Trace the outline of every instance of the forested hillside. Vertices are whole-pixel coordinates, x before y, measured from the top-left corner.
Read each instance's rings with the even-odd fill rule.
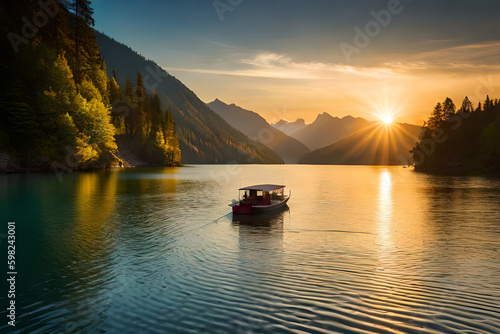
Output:
[[[94,23],[92,6],[89,0],[49,1],[19,0],[0,4],[0,28],[2,33],[0,63],[2,78],[0,85],[0,152],[7,153],[20,169],[65,171],[107,167],[122,164],[114,136],[116,132],[132,136],[131,140],[143,154],[159,165],[171,165],[180,163],[180,154],[174,132],[174,123],[164,116],[157,96],[147,94],[139,83],[134,92],[122,92],[114,79],[108,79],[105,62],[101,56],[93,28]],[[124,102],[128,102],[128,112],[122,114]],[[132,119],[135,129],[129,132]],[[127,115],[135,117],[126,122]],[[114,118],[112,123],[112,105]]]
[[[498,99],[494,100],[487,96],[485,101],[474,108],[468,97],[464,99],[459,109],[449,97],[442,103],[437,103],[425,126],[419,141],[413,151],[413,161],[416,171],[439,173],[491,173],[498,174],[500,170],[500,104]]]
[[[122,86],[126,85],[127,78],[134,78],[139,71],[143,74],[144,86],[149,90],[156,90],[163,105],[170,109],[174,120],[181,150],[183,163],[226,163],[230,162],[243,163],[283,163],[282,159],[274,152],[262,144],[250,139],[242,133],[234,128],[208,107],[187,87],[180,81],[169,74],[154,62],[145,58],[130,48],[101,33],[95,33],[104,58],[108,66],[108,76],[116,76],[116,81]]]

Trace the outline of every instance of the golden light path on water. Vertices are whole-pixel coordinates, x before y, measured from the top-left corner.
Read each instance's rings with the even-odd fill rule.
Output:
[[[500,333],[500,274],[498,236],[500,232],[500,181],[477,177],[462,178],[429,176],[393,166],[312,166],[304,165],[227,167],[206,165],[169,169],[127,169],[65,175],[62,183],[52,175],[0,176],[0,211],[19,218],[19,245],[30,252],[20,256],[24,281],[19,282],[20,321],[17,333],[78,332],[147,332],[151,328],[168,333],[468,333]],[[292,193],[288,210],[257,218],[242,219],[232,215],[228,206],[240,186],[261,183],[280,183],[282,179]]]

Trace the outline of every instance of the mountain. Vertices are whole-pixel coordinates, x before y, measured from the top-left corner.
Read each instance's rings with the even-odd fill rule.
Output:
[[[267,121],[258,114],[249,110],[244,109],[234,104],[229,105],[217,99],[207,104],[208,106],[232,126],[251,138],[265,145],[274,151],[283,159],[285,163],[298,163],[301,157],[310,151],[306,146],[297,140],[272,127]]]
[[[326,147],[314,151],[306,155],[301,159],[300,163],[307,164],[355,165],[401,165],[408,164],[410,160],[410,151],[415,145],[422,130],[422,128],[418,126],[407,124],[393,124],[390,126],[374,123],[352,135]]]
[[[115,76],[116,80],[123,90],[128,76],[134,83],[139,71],[143,74],[144,86],[148,91],[156,90],[162,103],[163,108],[169,108],[175,121],[179,144],[182,154],[182,163],[269,163],[278,164],[283,162],[280,156],[264,145],[250,139],[242,133],[231,126],[201,101],[197,96],[180,81],[166,72],[154,62],[146,59],[128,47],[101,33],[96,32],[96,37],[103,57],[106,63],[108,76]]]
[[[370,125],[370,122],[362,118],[355,118],[351,116],[347,116],[341,119],[337,117],[333,117],[326,112],[318,115],[315,121],[298,131],[292,134],[293,137],[303,143],[312,150],[327,146],[347,137],[364,128]]]
[[[300,118],[299,118],[294,122],[290,122],[282,119],[276,123],[270,125],[277,129],[290,136],[307,126],[306,125],[304,119]]]

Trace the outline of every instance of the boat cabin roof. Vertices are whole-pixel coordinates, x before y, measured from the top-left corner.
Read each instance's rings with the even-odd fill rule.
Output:
[[[279,185],[267,184],[263,184],[261,185],[255,185],[242,188],[238,189],[241,190],[259,190],[268,192],[276,190],[283,188],[285,188],[285,185]]]

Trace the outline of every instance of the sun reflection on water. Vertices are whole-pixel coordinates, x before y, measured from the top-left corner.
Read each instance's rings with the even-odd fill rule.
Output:
[[[388,228],[392,220],[393,212],[392,186],[392,176],[388,170],[381,171],[379,182],[378,205],[378,219],[380,222],[382,227]]]
[[[393,244],[392,235],[392,225],[394,212],[393,211],[393,181],[391,173],[387,170],[382,170],[379,177],[378,198],[377,223],[378,241],[382,258],[386,258]]]

